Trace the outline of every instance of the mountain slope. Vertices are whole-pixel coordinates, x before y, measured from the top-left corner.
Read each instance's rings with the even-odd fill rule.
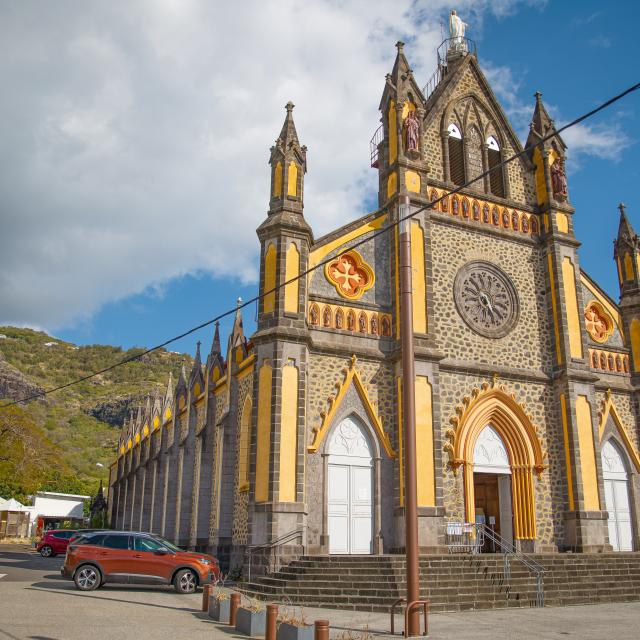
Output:
[[[164,393],[170,371],[176,379],[182,365],[191,366],[192,359],[188,356],[160,350],[95,378],[36,400],[20,405],[17,413],[22,424],[27,425],[35,443],[40,442],[42,451],[46,449],[44,475],[34,483],[34,468],[19,470],[20,465],[3,466],[0,456],[0,496],[11,488],[14,493],[21,495],[45,487],[50,490],[69,490],[70,485],[76,489],[94,493],[100,479],[107,480],[108,466],[115,456],[119,429],[125,416],[150,394]],[[122,350],[118,347],[95,345],[79,347],[52,337],[43,332],[11,327],[0,328],[0,360],[0,398],[16,400],[65,383],[106,367],[126,357],[138,355],[143,349]],[[7,409],[0,409],[0,425],[6,413]],[[0,439],[0,450],[5,448]]]

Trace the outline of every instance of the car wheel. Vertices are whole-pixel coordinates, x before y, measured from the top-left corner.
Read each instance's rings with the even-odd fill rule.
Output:
[[[51,546],[46,545],[41,548],[40,553],[42,557],[53,557],[55,554]]]
[[[196,575],[191,569],[183,569],[178,571],[174,578],[174,587],[177,592],[183,594],[193,593],[196,591],[198,582]]]
[[[85,591],[89,591],[97,589],[100,586],[102,577],[99,570],[94,565],[83,565],[77,569],[74,575],[74,583],[79,590]]]

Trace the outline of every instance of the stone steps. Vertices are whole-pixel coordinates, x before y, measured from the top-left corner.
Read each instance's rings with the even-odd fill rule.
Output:
[[[405,562],[403,556],[341,556],[319,557],[305,556],[292,562],[275,574],[259,577],[239,587],[248,597],[305,606],[319,606],[368,611],[388,611],[392,603],[404,595]],[[535,606],[537,591],[536,578],[516,560],[510,562],[510,577],[507,581],[503,576],[504,560],[502,555],[443,555],[423,556],[420,560],[421,597],[429,599],[431,611],[456,611],[512,607]],[[545,603],[550,606],[604,602],[640,600],[640,554],[623,554],[573,555],[538,555],[533,558],[546,569],[544,580]]]

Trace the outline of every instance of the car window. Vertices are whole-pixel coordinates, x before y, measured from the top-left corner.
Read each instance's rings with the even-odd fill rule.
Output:
[[[67,539],[71,536],[69,531],[58,531],[53,534],[56,538],[61,539]]]
[[[123,535],[106,535],[103,541],[102,546],[115,549],[129,549],[129,536]]]
[[[81,536],[73,542],[79,544],[84,544],[102,546],[106,534],[87,534]]]
[[[134,547],[136,551],[142,551],[153,552],[159,550],[157,549],[166,548],[164,544],[159,541],[155,540],[151,538],[136,536],[134,539]]]

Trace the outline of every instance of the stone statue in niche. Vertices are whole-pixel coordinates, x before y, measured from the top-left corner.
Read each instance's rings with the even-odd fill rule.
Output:
[[[362,334],[367,332],[367,320],[365,315],[361,314],[359,318],[359,330]]]
[[[317,325],[318,323],[318,311],[317,307],[313,306],[312,305],[310,312],[310,320],[312,325]]]
[[[567,182],[564,167],[562,160],[558,156],[551,166],[551,176],[553,195],[556,200],[566,200],[568,196],[567,191]]]
[[[410,110],[404,122],[404,135],[405,153],[411,157],[417,157],[419,154],[419,130],[420,128],[419,121],[414,110]]]

